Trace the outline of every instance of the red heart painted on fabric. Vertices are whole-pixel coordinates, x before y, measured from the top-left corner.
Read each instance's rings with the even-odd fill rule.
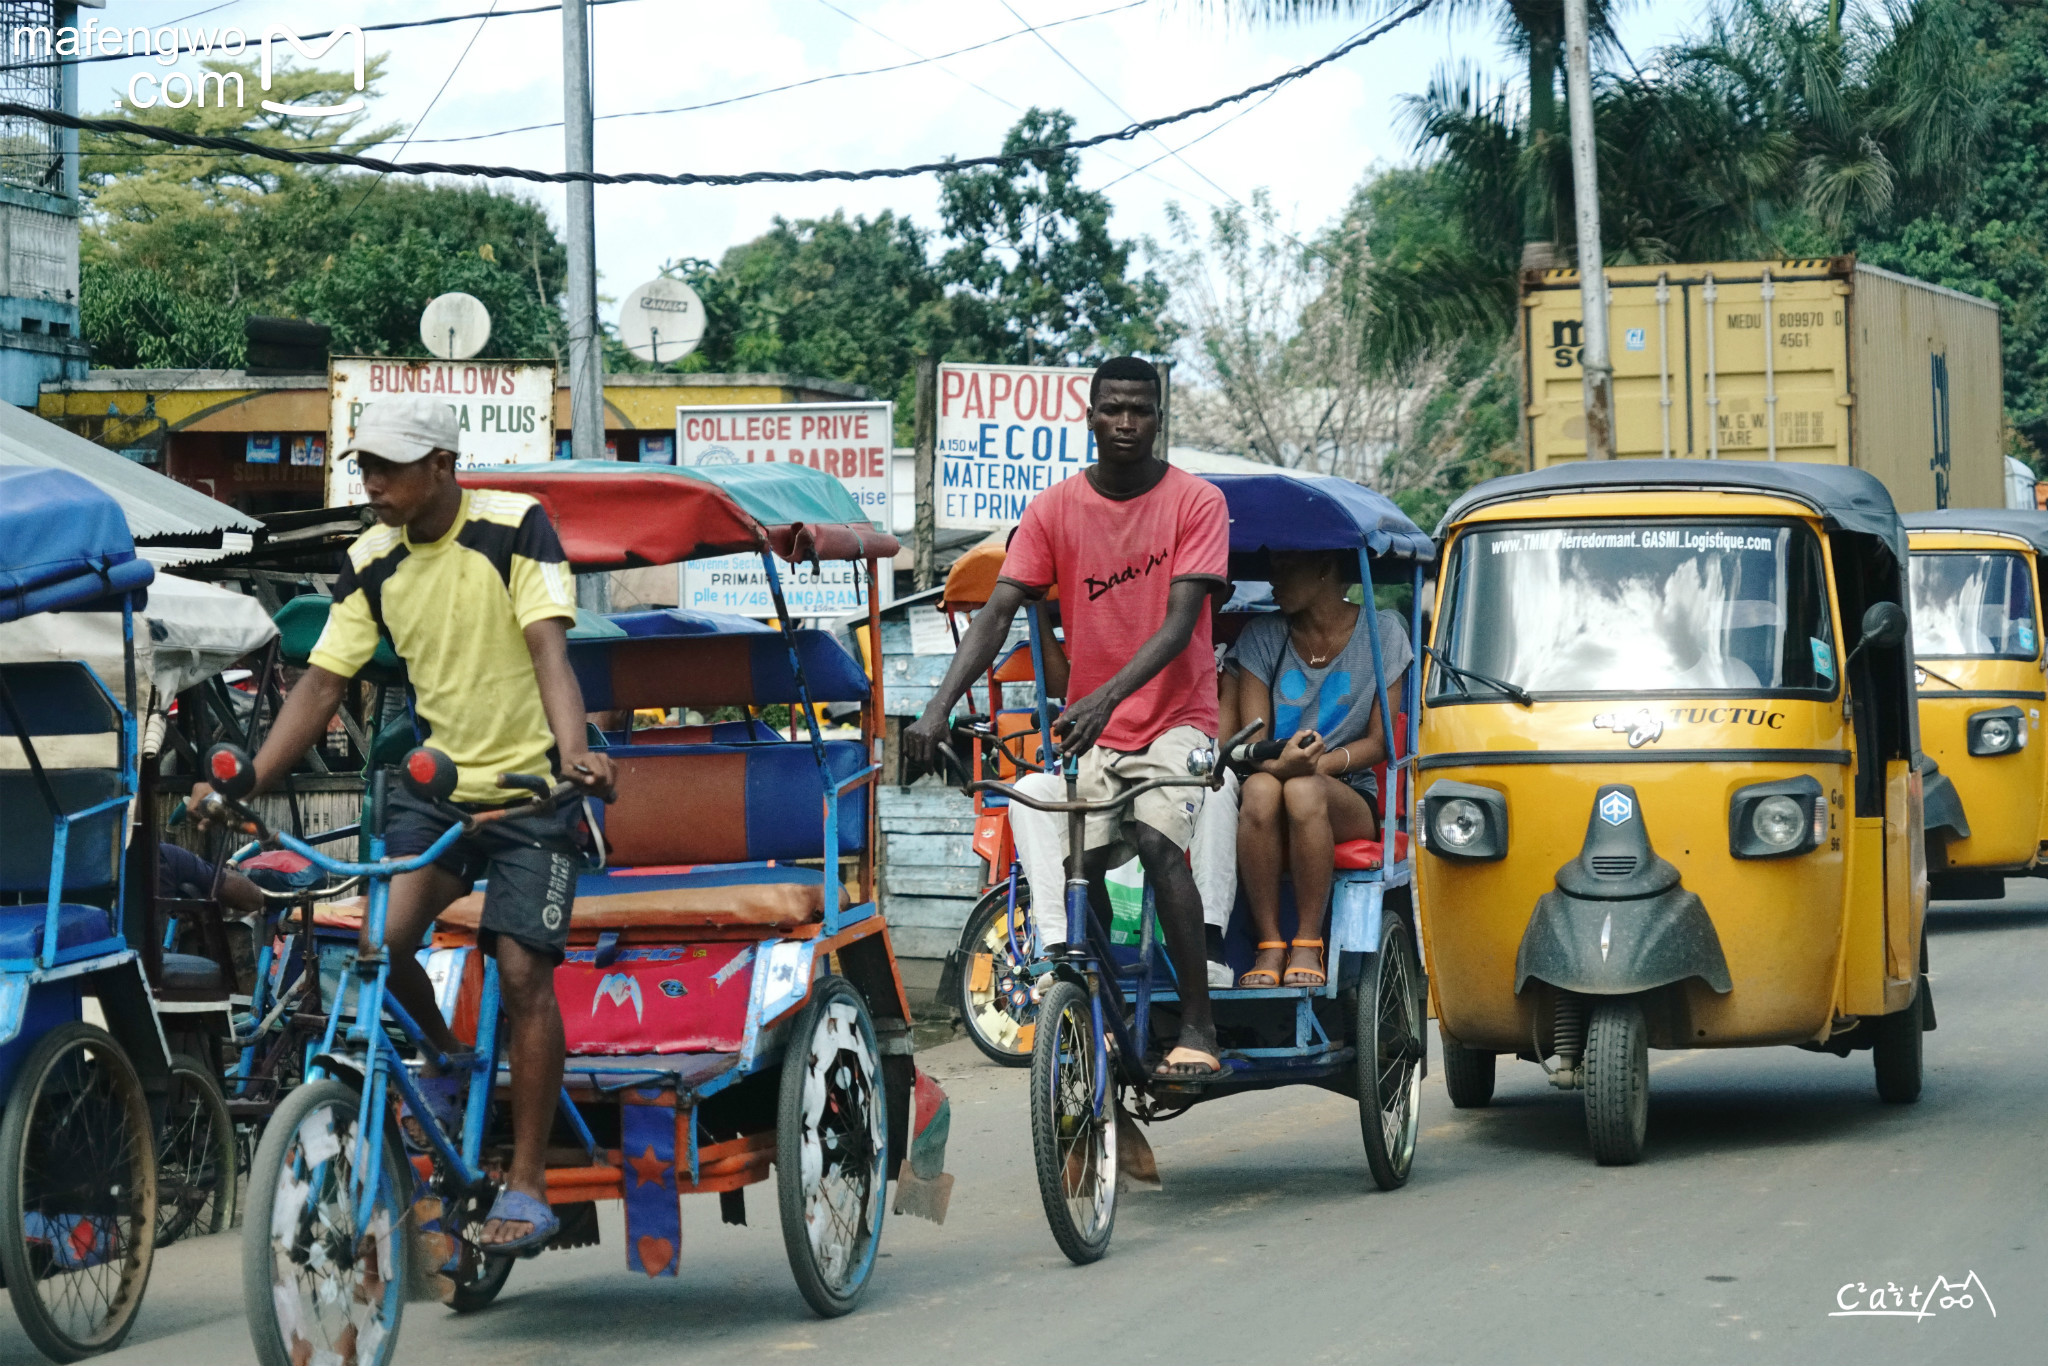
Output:
[[[674,1246],[670,1240],[643,1234],[637,1241],[637,1248],[643,1268],[648,1276],[657,1277],[667,1268],[674,1256]]]

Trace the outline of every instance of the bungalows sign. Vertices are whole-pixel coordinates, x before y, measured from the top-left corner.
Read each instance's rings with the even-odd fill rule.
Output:
[[[469,468],[544,461],[553,458],[555,375],[552,365],[517,361],[439,361],[335,356],[330,362],[327,507],[363,505],[366,499],[355,458],[339,455],[349,444],[363,409],[385,397],[411,393],[442,399],[454,409],[460,434],[459,466]]]
[[[742,464],[793,463],[809,465],[837,478],[878,529],[891,525],[889,464],[893,440],[893,404],[886,401],[842,404],[749,405],[725,407],[678,406],[675,462],[682,468]],[[758,556],[736,555],[686,562],[681,568],[678,599],[686,609],[709,610],[763,618],[776,616],[772,596]],[[852,562],[825,562],[815,574],[809,565],[779,568],[786,604],[794,617],[834,616],[864,610],[866,604]],[[883,572],[883,603],[890,601],[893,575]]]
[[[1094,463],[1097,457],[1086,419],[1091,371],[1082,369],[946,364],[938,367],[935,489],[936,526],[945,529],[997,529],[1016,524],[1032,496]]]

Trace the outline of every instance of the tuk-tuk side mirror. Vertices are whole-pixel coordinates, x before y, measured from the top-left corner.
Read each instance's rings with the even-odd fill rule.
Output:
[[[1906,638],[1908,627],[1905,611],[1899,604],[1888,601],[1879,601],[1869,606],[1862,619],[1859,639],[1844,661],[1843,673],[1868,649],[1892,649],[1903,643]]]
[[[1907,634],[1908,624],[1905,611],[1898,603],[1881,601],[1872,604],[1864,614],[1861,624],[1861,637],[1857,648],[1891,649],[1904,642]]]

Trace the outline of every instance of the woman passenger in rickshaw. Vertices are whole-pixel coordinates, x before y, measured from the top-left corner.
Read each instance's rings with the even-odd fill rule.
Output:
[[[1238,869],[1257,942],[1255,964],[1239,979],[1239,987],[1320,986],[1327,980],[1321,926],[1332,880],[1335,844],[1378,837],[1381,801],[1374,769],[1387,760],[1386,728],[1378,711],[1371,641],[1361,607],[1347,600],[1346,570],[1357,563],[1350,552],[1275,552],[1270,556],[1271,591],[1279,611],[1250,620],[1224,660],[1237,677],[1237,716],[1223,718],[1226,732],[1256,717],[1266,720],[1264,735],[1286,743],[1279,756],[1249,765],[1243,776],[1237,834]],[[1413,654],[1399,614],[1380,610],[1378,624],[1389,706],[1398,715],[1402,705],[1400,680]],[[1281,935],[1280,879],[1284,869],[1292,873],[1299,923],[1292,943]]]

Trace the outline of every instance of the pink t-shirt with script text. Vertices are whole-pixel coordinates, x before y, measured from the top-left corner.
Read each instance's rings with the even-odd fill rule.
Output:
[[[1171,466],[1163,479],[1148,492],[1130,499],[1112,499],[1098,492],[1084,473],[1066,479],[1033,497],[1008,548],[1000,576],[1030,589],[1043,589],[1057,583],[1071,672],[1068,702],[1079,701],[1111,679],[1164,623],[1172,582],[1192,578],[1227,583],[1229,520],[1223,495],[1214,485]],[[1217,731],[1218,699],[1210,614],[1204,610],[1186,649],[1119,706],[1097,742],[1110,749],[1135,753],[1175,726],[1189,725],[1214,738]]]

